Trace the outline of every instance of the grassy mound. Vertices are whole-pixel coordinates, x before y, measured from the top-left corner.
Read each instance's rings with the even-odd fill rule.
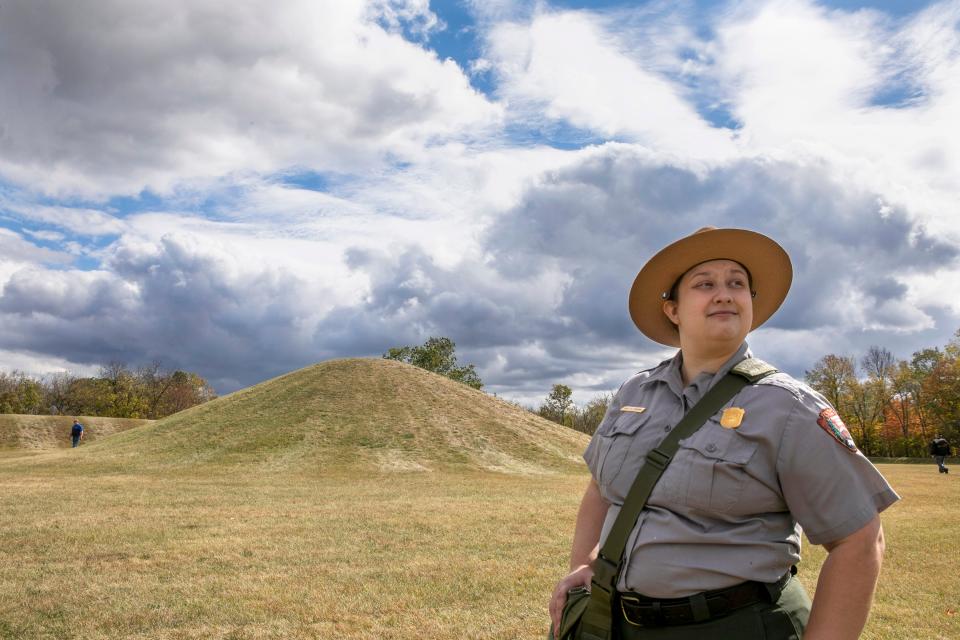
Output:
[[[0,414],[0,449],[16,449],[39,450],[71,447],[70,433],[74,416]],[[83,446],[110,435],[153,422],[152,420],[77,416],[85,428]]]
[[[403,363],[380,359],[345,359],[328,361],[281,376],[86,447],[81,456],[95,456],[100,463],[115,462],[181,467],[198,465],[257,465],[263,470],[347,470],[359,467],[387,471],[430,471],[453,467],[526,474],[582,471],[583,465],[580,455],[588,440],[585,435],[545,420],[511,404],[448,379]]]

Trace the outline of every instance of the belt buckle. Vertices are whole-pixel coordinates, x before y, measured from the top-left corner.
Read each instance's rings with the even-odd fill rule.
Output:
[[[624,601],[628,601],[635,606],[638,610],[643,607],[639,598],[629,594],[621,594],[619,598],[623,619],[633,626],[641,628],[653,628],[663,626],[662,621],[662,615],[660,609],[660,602],[652,602],[649,608],[655,621],[654,624],[645,623],[632,619],[628,613],[624,605]]]

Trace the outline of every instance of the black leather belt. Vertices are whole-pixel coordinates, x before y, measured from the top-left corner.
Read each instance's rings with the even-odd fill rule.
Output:
[[[746,582],[727,588],[699,593],[685,598],[667,599],[656,599],[629,592],[618,594],[624,619],[631,625],[642,627],[657,627],[683,625],[703,622],[724,616],[737,610],[761,602],[777,602],[780,594],[795,571],[793,568],[775,583]]]

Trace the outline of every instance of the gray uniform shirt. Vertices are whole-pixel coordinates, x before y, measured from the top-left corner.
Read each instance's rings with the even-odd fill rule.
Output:
[[[628,540],[618,588],[660,598],[681,597],[750,580],[772,583],[800,559],[801,527],[813,544],[831,543],[859,530],[881,511],[900,499],[877,470],[861,453],[830,433],[837,418],[830,419],[832,408],[820,394],[785,373],[777,373],[743,389],[725,406],[743,409],[743,417],[736,429],[721,426],[722,408],[693,435],[680,441],[680,448],[653,491]],[[746,342],[716,374],[703,373],[684,388],[681,377],[681,354],[629,379],[621,387],[583,455],[606,501],[611,503],[601,531],[601,546],[645,457],[696,402],[737,363],[751,355]]]

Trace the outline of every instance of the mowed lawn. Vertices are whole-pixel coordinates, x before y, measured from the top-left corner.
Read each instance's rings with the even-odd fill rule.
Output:
[[[546,630],[546,602],[553,585],[565,569],[573,523],[587,475],[519,476],[490,473],[386,473],[362,476],[343,471],[289,474],[251,467],[127,473],[121,468],[71,465],[69,450],[26,456],[20,451],[0,455],[0,638],[32,639],[109,638],[355,638],[359,639],[542,638]],[[904,498],[883,516],[889,548],[873,613],[864,639],[960,639],[960,577],[957,570],[960,545],[960,473],[940,476],[933,465],[885,465],[881,468]],[[823,552],[807,545],[799,576],[812,592]]]

